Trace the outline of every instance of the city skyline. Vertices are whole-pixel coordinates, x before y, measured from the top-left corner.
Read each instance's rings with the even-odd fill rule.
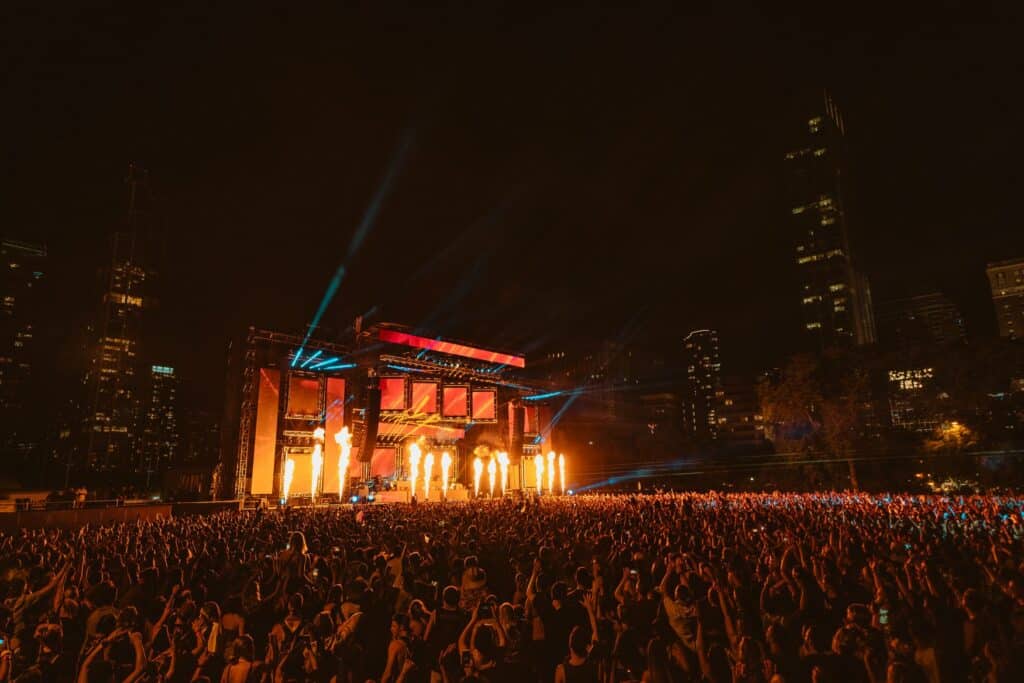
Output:
[[[222,363],[223,341],[250,323],[300,331],[309,321],[390,166],[396,175],[323,323],[341,329],[365,312],[529,351],[572,333],[611,339],[640,320],[638,336],[678,338],[699,324],[719,328],[733,362],[753,370],[785,354],[795,338],[800,303],[790,293],[798,280],[780,265],[793,254],[781,231],[783,156],[791,147],[786,131],[805,119],[796,95],[828,88],[844,114],[853,186],[847,209],[876,300],[901,297],[906,282],[928,281],[957,301],[974,335],[992,329],[985,286],[976,273],[987,262],[1020,256],[1024,245],[1001,198],[1012,196],[1010,177],[998,173],[1018,137],[1004,101],[979,86],[1012,71],[1019,57],[1002,54],[1003,14],[979,9],[967,29],[953,10],[937,9],[932,22],[959,32],[914,33],[920,18],[901,10],[866,35],[846,30],[869,18],[852,16],[837,24],[827,12],[793,19],[751,12],[738,22],[714,15],[666,22],[657,11],[552,12],[529,23],[482,9],[446,27],[429,14],[338,10],[281,37],[296,53],[272,68],[266,84],[257,65],[237,62],[276,23],[258,11],[214,45],[191,30],[187,15],[170,14],[154,25],[147,9],[137,8],[112,30],[98,13],[77,22],[26,23],[13,83],[26,93],[13,112],[24,134],[15,141],[5,232],[48,244],[63,286],[52,319],[74,320],[86,294],[77,285],[94,272],[103,241],[123,216],[122,176],[129,160],[148,167],[171,236],[163,280],[180,295],[164,304],[165,338],[184,376],[211,377]],[[77,79],[37,92],[31,84],[65,63],[77,64]],[[397,16],[414,34],[447,37],[446,49],[422,50],[424,38],[386,32]],[[971,86],[957,76],[980,59],[996,65]],[[125,36],[140,48],[109,80],[105,69],[122,54]],[[701,284],[727,271],[733,286],[698,297]],[[743,343],[749,328],[776,330],[758,346]],[[58,42],[70,30],[96,38],[89,46]],[[559,312],[571,304],[587,308],[573,328]],[[692,74],[693,57],[719,56],[711,69]],[[236,17],[211,11],[210,26],[231,28]],[[198,71],[170,58],[169,46],[183,48]],[[578,38],[572,55],[558,48],[565,28]],[[76,128],[58,125],[67,106],[82,119]],[[49,176],[53,167],[66,169],[56,195]],[[602,50],[616,30],[625,32],[618,49]],[[75,95],[89,87],[97,90],[86,109]],[[67,144],[49,142],[47,130],[62,130]],[[395,152],[406,134],[412,143],[405,158]],[[886,69],[863,69],[864,54]],[[826,48],[811,37],[819,32],[834,41]],[[483,310],[510,323],[493,326]],[[138,82],[137,97],[120,86]],[[978,158],[994,162],[975,172]]]
[[[876,343],[876,306],[898,306],[898,337],[931,338],[985,340],[1000,333],[985,266],[1024,255],[1024,238],[1000,203],[1008,177],[994,165],[968,171],[980,146],[996,161],[1007,153],[1006,138],[986,138],[1011,121],[998,97],[935,108],[937,82],[896,78],[921,69],[922,53],[942,64],[981,48],[998,51],[999,15],[983,16],[963,35],[903,37],[917,19],[898,14],[876,35],[892,73],[869,79],[853,58],[858,39],[831,34],[849,52],[779,35],[793,20],[754,13],[739,25],[714,15],[658,28],[657,12],[553,13],[530,24],[483,10],[447,27],[428,15],[329,14],[324,27],[348,17],[368,30],[348,45],[306,25],[306,44],[324,47],[320,60],[296,56],[279,64],[266,89],[255,64],[238,63],[229,46],[251,46],[242,34],[213,46],[191,31],[185,16],[163,16],[115,81],[154,69],[182,91],[172,105],[157,82],[142,81],[130,121],[110,107],[128,101],[127,91],[67,104],[77,88],[93,85],[122,47],[102,14],[26,31],[18,84],[63,63],[76,64],[81,80],[27,93],[26,107],[65,103],[85,118],[58,150],[44,135],[55,115],[21,116],[25,135],[17,140],[4,235],[45,247],[48,273],[40,289],[32,341],[47,357],[33,372],[41,385],[55,388],[48,407],[63,434],[79,428],[83,463],[128,463],[139,472],[167,456],[150,451],[152,367],[174,368],[178,425],[191,429],[190,415],[216,415],[225,403],[223,376],[229,345],[251,325],[325,339],[345,339],[356,326],[396,321],[424,334],[466,339],[539,359],[569,352],[562,365],[590,366],[590,401],[600,394],[607,415],[623,415],[623,384],[698,383],[710,394],[687,398],[692,423],[697,402],[711,442],[723,417],[752,424],[752,378],[784,365],[795,352]],[[393,36],[383,27],[395,16],[452,38],[447,50],[427,51],[412,73],[395,78],[416,41],[394,44],[391,60],[369,61],[352,46]],[[720,370],[710,383],[679,370],[688,333],[696,329],[714,330],[716,357],[726,358],[732,398],[726,398]],[[644,386],[652,425],[683,409],[662,386]],[[40,181],[40,160],[59,156],[68,172],[57,196]],[[198,73],[168,59],[166,45],[175,39],[197,47]],[[758,64],[734,58],[729,45],[770,48]],[[209,420],[174,439],[205,450]],[[559,27],[579,28],[575,55],[561,54]],[[613,15],[630,36],[620,47],[605,51]],[[65,29],[95,37],[90,47],[54,43]],[[724,57],[698,76],[688,60],[708,53]],[[535,46],[519,60],[500,48],[518,42]],[[274,31],[272,17],[250,15],[255,30]],[[148,9],[125,17],[125,31],[144,23]],[[835,29],[824,15],[800,20],[829,32]],[[333,75],[338,86],[327,93],[313,86]],[[960,27],[959,16],[940,13],[936,21]],[[642,365],[659,357],[659,381]],[[962,131],[938,142],[934,128]],[[967,87],[953,78],[943,97]],[[464,60],[465,48],[478,49],[479,60]],[[909,115],[930,102],[929,117]],[[664,84],[689,76],[686,89]],[[717,415],[728,399],[735,415]],[[99,49],[96,65],[80,57]],[[231,21],[213,11],[210,22]]]

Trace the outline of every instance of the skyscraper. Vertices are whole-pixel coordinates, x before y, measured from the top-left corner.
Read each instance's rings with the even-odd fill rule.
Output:
[[[870,344],[876,340],[870,290],[866,277],[856,269],[851,252],[843,193],[843,140],[845,129],[841,114],[827,93],[808,111],[794,145],[785,157],[788,170],[790,211],[795,238],[796,262],[800,270],[801,296],[805,331],[812,337],[814,348]]]
[[[31,414],[26,410],[30,405],[34,357],[36,317],[39,313],[39,287],[44,276],[47,253],[45,246],[3,238],[0,242],[0,426],[0,445],[5,453],[19,452],[23,454],[31,449],[33,439],[39,434],[32,434]]]
[[[111,260],[104,272],[104,282],[90,366],[86,374],[85,464],[91,468],[141,472],[144,465],[137,450],[143,399],[142,391],[146,376],[141,349],[144,310],[153,306],[150,291],[152,272],[147,263],[149,255],[145,248],[150,236],[141,222],[142,206],[147,188],[146,171],[131,165],[128,178],[129,192],[128,219],[124,230],[111,236]]]
[[[878,324],[880,341],[890,346],[901,348],[936,344],[943,345],[962,341],[966,338],[963,318],[955,304],[942,294],[935,292],[917,296],[885,302],[879,305]]]
[[[684,340],[684,362],[686,366],[687,384],[684,392],[683,411],[684,434],[700,442],[714,441],[717,437],[718,429],[718,400],[717,395],[721,382],[721,370],[718,333],[714,330],[704,329],[690,332]]]
[[[139,445],[141,462],[147,474],[147,480],[168,466],[174,461],[179,445],[177,398],[178,380],[173,367],[162,365],[153,365],[150,369],[147,385],[148,390],[145,399],[145,410],[143,415]]]
[[[1000,336],[1012,339],[1024,339],[1024,259],[1016,259],[987,264],[987,272],[997,319]]]

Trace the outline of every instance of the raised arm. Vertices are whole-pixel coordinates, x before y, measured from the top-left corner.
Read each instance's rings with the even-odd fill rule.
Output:
[[[471,618],[459,636],[458,645],[460,653],[467,652],[471,650],[471,637],[474,631],[474,629],[479,620],[478,614],[479,604],[473,610]]]
[[[123,683],[135,683],[141,676],[145,670],[146,660],[141,634],[134,632],[128,635],[134,652],[134,666],[133,670],[129,676],[125,678]]]

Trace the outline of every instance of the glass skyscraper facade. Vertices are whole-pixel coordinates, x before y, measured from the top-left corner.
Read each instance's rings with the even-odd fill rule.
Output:
[[[795,260],[800,272],[803,325],[815,348],[871,344],[876,338],[869,285],[866,277],[856,269],[851,251],[843,198],[843,141],[845,129],[841,114],[828,95],[824,94],[820,102],[808,112],[793,147],[785,156],[788,177],[790,218],[795,241]]]
[[[683,404],[684,434],[699,442],[716,441],[718,434],[718,398],[721,382],[721,369],[718,332],[714,330],[702,329],[690,332],[684,339],[684,360],[687,378]]]
[[[31,450],[39,434],[33,427],[38,411],[31,411],[32,390],[40,388],[32,385],[36,358],[37,317],[40,313],[40,289],[46,269],[47,252],[45,246],[5,238],[0,241],[0,425],[0,446],[5,454],[15,453],[25,455]]]

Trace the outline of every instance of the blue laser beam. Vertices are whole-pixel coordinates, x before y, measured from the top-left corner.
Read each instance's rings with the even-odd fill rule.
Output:
[[[295,351],[292,361],[290,365],[291,367],[295,367],[298,361],[302,354],[302,348]]]
[[[339,361],[341,359],[338,357],[332,357],[332,358],[322,361],[313,366],[311,369],[315,370]]]
[[[406,366],[393,364],[386,364],[386,367],[397,371],[404,372],[418,372],[418,370],[414,368]]]
[[[368,235],[374,224],[381,207],[394,181],[403,165],[414,136],[411,129],[405,132],[392,158],[385,176],[371,200],[351,240],[346,255],[331,277],[323,297],[308,327],[300,348],[300,352],[308,342],[314,330],[318,327],[319,323],[340,287],[351,262]]]
[[[311,355],[302,363],[300,367],[303,368],[307,367],[309,364],[322,354],[322,350],[317,350]]]
[[[567,392],[561,391],[553,391],[547,393],[523,397],[523,401],[535,401],[542,400],[559,396],[560,396]]]
[[[342,370],[347,369],[351,369],[356,367],[356,363],[346,363],[344,364],[329,366],[321,369],[327,371]]]

